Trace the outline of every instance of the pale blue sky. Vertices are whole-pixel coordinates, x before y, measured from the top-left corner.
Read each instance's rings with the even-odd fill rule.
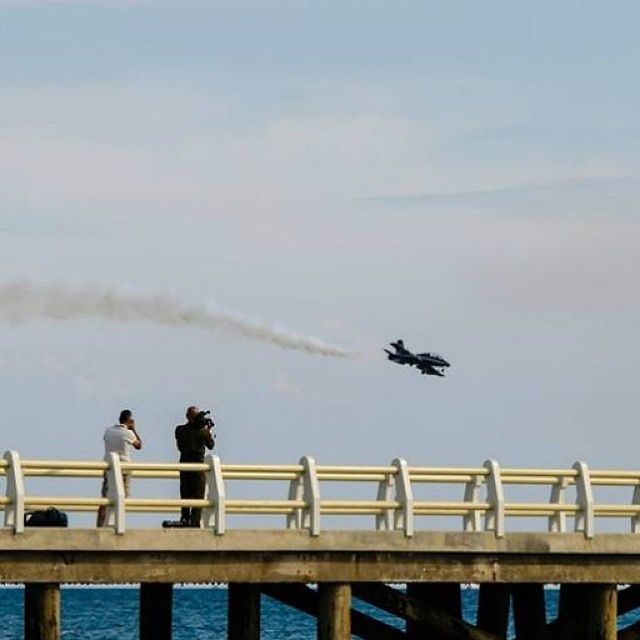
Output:
[[[0,0],[0,262],[3,282],[17,278],[101,284],[176,292],[189,301],[213,297],[221,304],[374,354],[389,340],[403,336],[412,348],[441,351],[453,364],[448,379],[431,380],[386,362],[381,353],[353,361],[330,360],[206,333],[95,323],[1,327],[0,365],[5,411],[2,444],[32,456],[99,457],[101,431],[125,405],[135,410],[146,441],[145,459],[172,459],[171,430],[191,401],[214,407],[220,418],[220,453],[229,461],[289,462],[308,452],[323,462],[378,463],[402,454],[418,465],[478,464],[491,455],[510,465],[568,465],[581,456],[598,466],[637,467],[637,387],[640,371],[638,274],[640,270],[640,100],[637,2],[172,2],[36,2]]]

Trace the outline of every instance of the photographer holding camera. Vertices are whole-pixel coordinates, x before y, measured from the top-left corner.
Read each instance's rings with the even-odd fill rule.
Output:
[[[211,450],[214,446],[214,436],[212,432],[214,425],[213,421],[208,417],[210,411],[201,411],[197,406],[189,406],[186,413],[187,423],[176,427],[175,432],[177,447],[180,453],[180,463],[204,463],[205,448]],[[204,499],[205,487],[205,472],[192,472],[180,471],[180,499]],[[183,526],[200,527],[201,508],[182,507],[181,512],[181,522]]]
[[[125,409],[120,412],[118,424],[109,427],[105,430],[103,438],[105,451],[105,460],[108,461],[111,453],[116,453],[122,462],[130,462],[130,446],[139,451],[142,447],[142,441],[136,430],[136,423],[130,410]],[[97,522],[98,527],[104,526],[106,518],[106,506],[100,506],[98,511]],[[104,474],[101,492],[101,497],[106,498],[109,492],[108,481],[108,474],[105,470]],[[123,479],[125,496],[129,498],[130,490],[130,475],[127,473],[123,473]]]

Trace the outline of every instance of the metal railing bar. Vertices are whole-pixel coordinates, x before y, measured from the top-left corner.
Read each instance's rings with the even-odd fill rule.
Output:
[[[343,509],[336,507],[321,507],[321,513],[324,515],[378,515],[385,512],[384,508],[376,509],[378,508],[355,508]]]
[[[134,478],[147,479],[178,479],[180,476],[179,471],[158,471],[136,470],[127,471],[130,477]]]
[[[303,465],[267,465],[245,464],[221,464],[223,472],[244,472],[253,471],[260,472],[265,470],[277,472],[284,472],[300,474],[304,472]]]
[[[591,482],[592,486],[617,486],[632,487],[640,485],[640,477],[634,478],[630,477],[626,478],[600,477],[598,478],[592,478]]]
[[[192,507],[201,508],[209,506],[211,504],[209,500],[205,499],[169,499],[147,498],[125,498],[125,505],[127,508],[131,508],[153,506],[163,506]]]
[[[245,472],[231,471],[232,472],[222,470],[224,480],[278,480],[289,481],[297,479],[300,475],[300,474],[292,472],[284,472],[278,471],[272,472],[264,471],[260,472],[254,471]]]
[[[235,507],[234,508],[240,507],[247,508],[260,508],[264,507],[275,508],[305,508],[308,504],[303,500],[235,500],[227,499],[227,508]]]
[[[526,511],[505,509],[505,516],[508,517],[549,517],[553,516],[556,512],[550,509],[544,510],[536,510],[534,509]]]
[[[30,496],[26,495],[24,499],[25,507],[30,507],[43,506],[43,507],[64,505],[65,507],[76,506],[89,506],[93,507],[104,506],[108,506],[111,502],[108,498],[92,497],[49,496]]]
[[[23,469],[29,468],[34,469],[69,469],[106,470],[109,468],[109,464],[104,460],[85,461],[56,460],[32,460],[26,459],[21,461],[21,465]]]
[[[98,506],[109,506],[107,505],[84,505],[57,503],[49,504],[45,506],[52,506],[58,509],[63,510],[66,512],[94,513],[94,514],[98,511]],[[28,509],[31,510],[38,510],[36,509]]]
[[[631,478],[640,479],[640,470],[590,470],[590,474],[592,478],[612,477],[619,478]]]
[[[395,467],[391,466],[369,466],[347,465],[343,466],[337,465],[317,465],[317,471],[318,475],[324,473],[337,473],[360,474],[373,474],[394,475],[397,471]]]
[[[451,501],[414,501],[414,509],[430,509],[434,508],[444,510],[464,509],[466,511],[484,511],[490,509],[491,505],[485,502],[473,502]]]
[[[321,508],[334,508],[355,509],[360,508],[389,509],[398,509],[401,507],[401,503],[394,501],[372,500],[320,500]]]
[[[527,468],[505,468],[501,470],[502,476],[515,475],[538,476],[571,477],[577,477],[578,474],[576,470],[570,469],[549,469]]]
[[[431,508],[427,509],[415,509],[414,515],[419,516],[464,516],[469,513],[470,509],[466,508],[454,509],[442,509]]]
[[[81,477],[88,478],[97,477],[102,478],[105,471],[86,469],[68,469],[54,468],[50,469],[38,468],[27,468],[23,470],[23,475],[26,477]]]
[[[370,473],[364,474],[342,473],[336,473],[318,472],[317,476],[318,480],[327,481],[341,481],[364,482],[383,482],[388,476],[388,474],[380,474]]]
[[[594,514],[602,516],[613,512],[620,513],[624,513],[626,516],[640,514],[640,505],[631,504],[627,505],[609,504],[594,504]]]
[[[561,484],[564,481],[567,485],[571,485],[575,484],[575,478],[567,478],[560,476],[540,476],[512,475],[510,476],[503,477],[503,484],[516,485],[542,485],[549,486]]]
[[[295,508],[268,508],[248,510],[236,507],[229,507],[226,511],[227,514],[236,515],[288,515],[295,512]]]
[[[464,484],[473,481],[476,476],[472,475],[465,475],[461,474],[457,475],[418,475],[410,474],[411,483],[448,483],[452,484],[457,483]]]
[[[551,512],[552,513],[561,512],[574,513],[579,511],[580,507],[574,504],[564,503],[505,503],[505,509],[509,509],[512,512],[517,512],[526,510]]]
[[[129,462],[121,462],[121,468],[125,471],[188,471],[192,472],[201,471],[207,471],[209,468],[207,464],[203,463],[151,463]]]
[[[459,475],[486,476],[488,475],[487,469],[483,467],[473,468],[438,467],[418,467],[413,466],[408,467],[408,471],[411,476],[424,475],[450,475],[454,476]]]

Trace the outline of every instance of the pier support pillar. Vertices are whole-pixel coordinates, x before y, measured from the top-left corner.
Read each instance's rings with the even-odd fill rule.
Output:
[[[140,583],[140,640],[171,640],[172,634],[172,605],[173,583]]]
[[[556,634],[556,638],[574,638],[582,640],[616,640],[617,636],[616,627],[617,613],[617,585],[593,584],[576,584],[574,585],[562,585],[560,594],[559,615]]]
[[[499,638],[506,639],[509,619],[510,599],[510,590],[508,585],[495,583],[485,583],[480,585],[479,591],[477,625],[480,629],[492,633]]]
[[[545,636],[546,614],[544,584],[522,583],[512,586],[512,596],[516,637],[520,640],[543,640]]]
[[[407,583],[407,596],[416,599],[428,606],[433,607],[457,619],[462,619],[461,604],[461,592],[460,585],[456,583]],[[407,619],[406,626],[407,638],[416,639],[427,637],[424,625],[412,620]]]
[[[351,601],[351,588],[350,584],[326,583],[319,583],[318,588],[318,594],[319,598],[317,634],[318,640],[351,640],[351,621],[350,617]]]
[[[24,600],[24,624],[25,640],[60,640],[60,588],[58,583],[26,583],[25,587]]]
[[[596,640],[616,640],[617,636],[617,585],[589,585],[588,590],[587,619],[586,638]]]
[[[261,609],[260,586],[256,584],[240,583],[229,583],[228,588],[228,640],[260,640],[260,628],[261,622],[260,617]]]

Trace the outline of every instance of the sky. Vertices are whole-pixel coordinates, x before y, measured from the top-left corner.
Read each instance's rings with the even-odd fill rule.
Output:
[[[99,458],[102,432],[125,406],[134,410],[145,446],[138,460],[175,460],[173,429],[191,403],[213,410],[218,427],[218,452],[225,462],[290,463],[307,453],[326,464],[383,464],[401,455],[417,466],[476,466],[493,457],[506,466],[569,467],[580,458],[594,467],[637,468],[637,387],[640,371],[638,274],[640,269],[640,88],[635,80],[640,62],[638,2],[443,2],[115,0],[0,1],[0,284],[22,281],[172,295],[186,304],[215,304],[355,350],[361,357],[347,360],[296,352],[222,333],[93,319],[0,324],[0,370],[4,418],[0,444],[31,458]],[[446,379],[432,379],[385,361],[384,343],[402,336],[411,349],[440,352],[453,364]]]

